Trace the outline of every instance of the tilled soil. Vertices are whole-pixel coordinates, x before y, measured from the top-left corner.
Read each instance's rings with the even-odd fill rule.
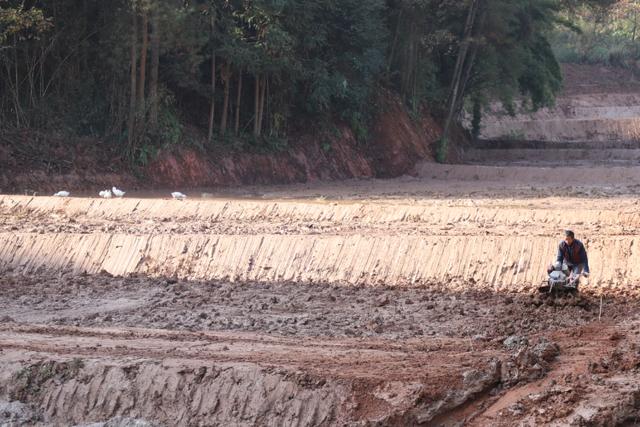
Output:
[[[425,166],[425,172],[454,177],[450,182],[418,178],[244,189],[242,198],[193,197],[186,201],[126,198],[121,200],[0,196],[0,425],[59,426],[391,426],[634,425],[640,414],[640,276],[636,254],[640,227],[634,169],[599,169],[497,168],[478,166]],[[548,263],[553,259],[561,230],[574,227],[588,247],[593,272],[578,296],[538,294],[537,290]],[[579,172],[590,183],[579,186],[556,185]]]
[[[500,425],[583,422],[601,426],[632,419],[639,414],[634,399],[640,391],[636,370],[640,365],[638,303],[631,300],[601,299],[586,292],[578,297],[477,292],[451,293],[438,285],[406,289],[331,286],[326,284],[193,282],[169,278],[123,277],[43,273],[27,276],[6,272],[0,277],[0,398],[6,419],[21,425],[64,425],[100,422],[115,425],[453,425]]]
[[[509,335],[547,333],[596,321],[599,316],[599,299],[590,295],[550,297],[544,294],[504,294],[473,290],[472,283],[468,292],[451,293],[436,284],[419,288],[347,287],[316,284],[283,283],[277,284],[255,283],[231,283],[218,281],[194,282],[172,279],[137,277],[120,278],[105,274],[96,276],[52,275],[45,273],[26,277],[8,273],[0,279],[0,304],[7,319],[20,323],[44,323],[53,325],[85,327],[132,327],[190,331],[235,330],[291,336],[381,338],[392,340],[420,337],[465,338],[481,342],[496,340],[501,341]],[[635,302],[607,298],[603,303],[604,319],[614,320],[636,308]]]

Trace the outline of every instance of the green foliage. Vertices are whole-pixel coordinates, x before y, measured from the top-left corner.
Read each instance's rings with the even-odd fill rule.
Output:
[[[465,3],[441,0],[393,0],[388,3],[388,25],[391,33],[387,51],[387,79],[396,90],[401,94],[412,109],[417,110],[419,103],[427,102],[436,107],[446,102],[458,36],[462,31],[466,9]]]
[[[265,136],[263,140],[264,144],[260,144],[265,147],[267,152],[271,151],[272,152],[282,152],[286,151],[289,147],[289,143],[287,139],[282,137],[274,136]]]
[[[354,112],[350,118],[350,127],[356,139],[360,143],[366,143],[368,139],[369,135],[369,124],[367,120],[363,115],[358,112]]]
[[[142,145],[135,147],[134,151],[131,155],[135,165],[140,166],[146,166],[151,161],[155,158],[158,153],[158,148],[150,144],[142,144]]]
[[[80,6],[73,0],[34,0],[27,9],[20,0],[0,1],[0,127],[53,129],[72,134],[110,138],[125,147],[133,163],[146,164],[162,146],[185,143],[185,128],[191,134],[205,134],[211,124],[212,140],[222,144],[278,150],[287,149],[287,136],[311,123],[327,126],[336,122],[346,123],[363,144],[378,108],[374,97],[381,87],[399,93],[416,117],[425,102],[435,111],[444,112],[459,48],[468,43],[473,53],[465,67],[468,78],[462,90],[463,105],[473,105],[475,126],[479,128],[482,106],[499,99],[509,112],[522,102],[534,110],[552,104],[561,84],[560,69],[548,38],[556,27],[589,28],[574,19],[571,11],[584,10],[579,0],[481,0],[471,40],[461,40],[470,1],[442,0],[190,0],[178,2],[171,0],[84,0]],[[613,37],[635,35],[635,27],[622,13],[610,31]],[[610,46],[599,55],[608,55],[610,62],[625,60],[628,51]],[[154,69],[152,43],[142,44],[158,31],[158,66]],[[147,74],[141,97],[130,96],[138,91],[144,68]],[[159,95],[152,99],[151,72],[157,70],[159,78],[152,90]],[[208,122],[211,102],[215,108],[214,121]],[[443,138],[438,152],[445,155],[447,142]],[[589,51],[595,56],[599,51],[596,45]],[[571,32],[555,35],[569,39]]]
[[[640,3],[635,0],[622,0],[618,1],[602,1],[594,5],[576,4],[570,11],[566,11],[561,15],[562,21],[569,25],[558,26],[552,34],[551,41],[558,59],[563,62],[598,64],[626,67],[634,66],[634,62],[640,60]]]
[[[157,133],[161,140],[167,145],[177,145],[181,142],[183,135],[183,125],[177,113],[172,106],[167,105],[161,109],[159,117],[159,123]]]
[[[42,10],[37,8],[32,8],[26,9],[23,2],[5,0],[0,3],[0,49],[13,41],[14,44],[20,41],[31,39],[37,39],[51,27],[51,20],[45,17]]]
[[[184,127],[177,111],[175,111],[172,97],[168,94],[164,93],[162,98],[157,129],[153,130],[149,129],[144,131],[141,141],[132,147],[132,151],[129,156],[134,165],[145,166],[150,162],[157,157],[161,149],[182,144],[184,136]]]
[[[562,80],[561,69],[545,36],[553,29],[559,9],[556,2],[544,0],[531,1],[527,0],[497,0],[488,2],[480,17],[481,23],[478,33],[478,46],[477,63],[469,82],[468,91],[470,96],[488,101],[492,99],[499,99],[509,113],[515,110],[515,102],[519,99],[529,100],[531,109],[536,110],[542,107],[553,105],[557,93],[561,87]]]
[[[321,144],[321,148],[324,153],[328,153],[332,150],[332,146],[331,142],[327,141],[325,141]]]

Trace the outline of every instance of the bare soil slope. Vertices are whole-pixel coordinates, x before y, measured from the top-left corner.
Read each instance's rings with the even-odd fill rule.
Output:
[[[508,290],[532,290],[544,277],[545,266],[554,258],[559,233],[565,228],[576,228],[585,239],[594,272],[590,285],[597,290],[609,289],[630,292],[640,277],[635,251],[640,223],[637,200],[631,197],[611,199],[548,198],[532,200],[433,200],[382,202],[349,202],[208,200],[179,202],[174,200],[132,199],[116,200],[37,198],[18,196],[0,198],[0,266],[22,272],[34,272],[42,268],[53,268],[94,274],[103,271],[116,275],[141,274],[192,279],[291,281],[400,286],[411,286],[446,281],[451,289],[465,288],[471,280],[477,289]]]
[[[351,128],[344,123],[326,124],[301,129],[291,135],[287,141],[281,141],[278,147],[263,141],[253,145],[238,146],[217,141],[213,144],[202,143],[203,135],[186,135],[178,146],[165,147],[156,154],[135,167],[125,159],[121,143],[93,138],[71,138],[67,136],[30,131],[0,133],[0,193],[40,194],[58,191],[61,187],[72,191],[109,188],[114,185],[143,189],[174,187],[232,186],[260,184],[280,184],[356,178],[395,177],[411,172],[419,161],[432,160],[432,146],[441,132],[440,126],[427,110],[422,111],[417,119],[411,116],[399,98],[384,90],[376,101],[381,105],[381,110],[369,129],[366,143],[360,140]],[[150,152],[160,147],[149,147]]]

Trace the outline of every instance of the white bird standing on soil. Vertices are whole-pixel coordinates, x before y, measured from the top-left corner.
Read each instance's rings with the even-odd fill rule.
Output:
[[[104,190],[99,192],[99,196],[103,198],[108,199],[112,198],[112,192],[109,190]]]
[[[52,196],[57,197],[68,197],[70,196],[70,192],[66,191],[59,191]]]
[[[187,198],[188,197],[184,194],[180,192],[172,192],[171,195],[174,199],[181,200],[183,200]]]
[[[126,193],[123,191],[114,186],[111,191],[115,197],[122,198]]]

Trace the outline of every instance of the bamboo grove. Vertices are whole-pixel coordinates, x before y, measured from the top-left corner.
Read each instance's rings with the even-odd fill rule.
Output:
[[[139,155],[143,146],[182,142],[188,135],[210,145],[238,138],[260,144],[274,138],[286,138],[298,130],[342,121],[353,127],[366,141],[366,131],[379,105],[376,100],[381,88],[396,92],[414,111],[426,103],[449,126],[469,104],[478,112],[491,100],[501,100],[509,109],[517,98],[528,100],[532,109],[551,104],[561,85],[560,69],[547,38],[554,27],[563,25],[568,9],[584,2],[533,0],[173,0],[0,0],[0,130],[41,129],[75,136],[93,135],[123,146],[129,155]]]

